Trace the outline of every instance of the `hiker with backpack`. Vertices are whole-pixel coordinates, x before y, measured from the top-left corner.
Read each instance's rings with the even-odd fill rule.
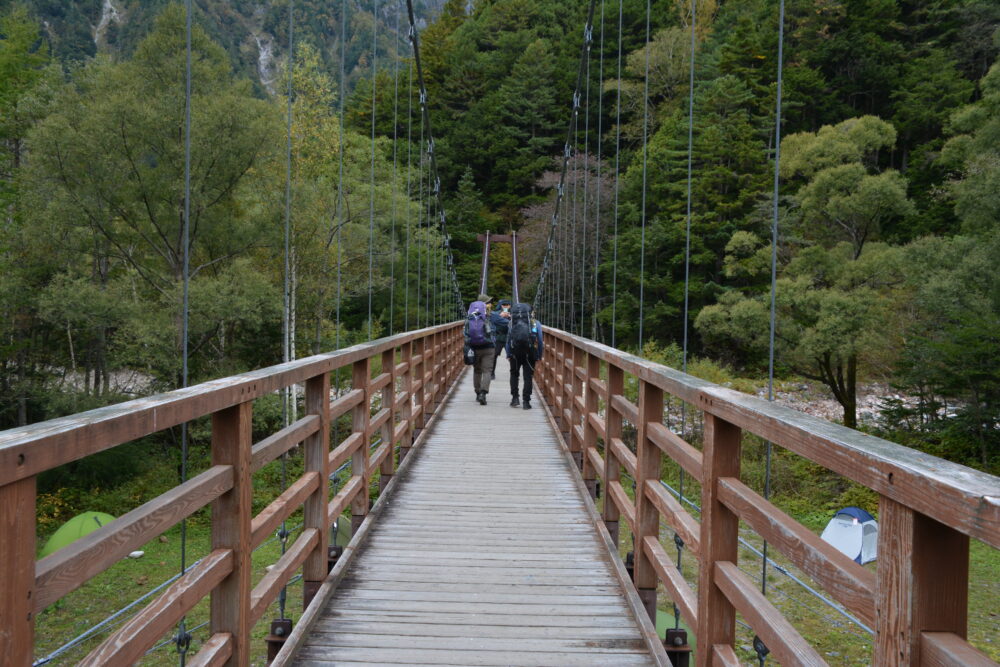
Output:
[[[486,395],[488,394],[495,351],[495,339],[492,326],[487,316],[486,302],[479,300],[472,303],[469,308],[467,319],[464,326],[464,336],[466,349],[471,351],[474,357],[472,364],[474,368],[474,384],[477,400],[481,405],[486,405]]]
[[[506,353],[510,363],[511,375],[510,383],[512,398],[510,406],[531,409],[530,401],[533,387],[532,382],[535,364],[542,358],[544,347],[541,326],[533,317],[530,304],[518,303],[512,307],[509,332],[506,344]],[[523,374],[523,392],[519,401],[519,381]]]
[[[491,376],[491,379],[495,379],[495,371],[497,362],[501,355],[501,351],[506,348],[506,343],[509,331],[510,319],[511,301],[507,299],[501,299],[498,304],[499,308],[490,312],[490,321],[493,327],[495,338],[495,352]]]

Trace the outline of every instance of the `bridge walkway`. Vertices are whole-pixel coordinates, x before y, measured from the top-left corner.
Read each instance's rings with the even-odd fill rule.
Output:
[[[611,548],[570,457],[564,452],[543,407],[527,410],[509,408],[506,378],[494,383],[487,407],[475,403],[471,372],[467,372],[446,402],[423,443],[413,451],[393,490],[387,494],[354,558],[309,625],[292,665],[408,664],[413,665],[655,665],[665,659],[654,632],[620,563],[610,557]]]

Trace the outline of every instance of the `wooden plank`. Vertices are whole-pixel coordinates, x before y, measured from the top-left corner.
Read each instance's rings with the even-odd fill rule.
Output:
[[[587,416],[588,423],[602,438],[606,430],[605,420],[596,412],[589,412]]]
[[[363,402],[365,395],[363,390],[359,389],[352,389],[337,399],[331,402],[329,411],[331,421],[345,414]]]
[[[603,397],[607,394],[607,383],[596,376],[591,376],[588,381],[589,387],[593,389],[597,394]]]
[[[328,504],[327,516],[331,524],[353,501],[358,492],[366,488],[364,484],[364,477],[360,475],[353,475]]]
[[[370,387],[370,391],[373,393],[381,390],[390,384],[392,377],[391,373],[387,372],[383,372],[371,380]],[[382,353],[385,354],[390,351],[386,351]]]
[[[874,600],[875,574],[845,556],[838,550],[807,529],[735,478],[728,477],[719,479],[719,499],[762,537],[774,546],[804,572],[818,582],[824,590],[868,625],[874,626],[876,619]]]
[[[325,619],[315,624],[314,630],[318,632],[365,632],[369,634],[399,636],[470,637],[524,639],[546,638],[579,639],[581,632],[578,626],[553,625],[540,618],[540,624],[520,625],[499,625],[488,622],[498,617],[487,617],[476,622],[472,618],[467,624],[458,618],[454,624],[446,623],[418,622],[415,616],[387,618],[377,614],[353,614],[341,613],[335,618]],[[640,635],[633,625],[599,625],[595,623],[586,628],[586,636],[595,639],[639,639]]]
[[[622,428],[622,416],[613,406],[613,397],[621,395],[624,390],[624,375],[621,369],[609,362],[607,366],[608,377],[607,392],[604,397],[606,407],[606,430],[603,436],[605,444],[605,495],[602,511],[603,519],[611,541],[615,546],[616,552],[619,541],[619,520],[620,514],[616,502],[608,502],[610,486],[614,483],[620,484],[620,472],[621,465],[618,453],[613,449],[612,445],[616,440],[621,442]]]
[[[608,484],[608,495],[618,509],[620,513],[629,525],[630,529],[634,529],[635,519],[635,508],[630,499],[622,487],[620,481],[610,481]]]
[[[638,421],[638,406],[628,400],[622,395],[614,395],[611,399],[613,408],[625,418],[629,422],[636,425]]]
[[[263,615],[269,605],[277,596],[281,589],[319,544],[320,540],[320,531],[314,528],[309,528],[304,530],[295,541],[273,566],[261,579],[251,592],[250,614],[251,624],[256,623]]]
[[[375,435],[389,420],[392,413],[389,408],[382,408],[377,412],[375,416],[371,417],[367,429],[366,434],[368,439]]]
[[[223,667],[232,655],[233,642],[231,633],[216,633],[211,636],[202,646],[200,650],[187,663],[188,667]]]
[[[32,665],[34,650],[34,620],[36,613],[35,592],[36,481],[36,477],[27,477],[0,487],[0,653],[11,666],[26,667]]]
[[[192,567],[150,604],[129,620],[91,652],[78,664],[87,667],[102,667],[108,664],[131,664],[139,659],[153,646],[191,609],[222,582],[232,571],[236,560],[231,549],[216,549]]]
[[[652,504],[656,507],[658,512],[682,539],[685,545],[696,557],[700,552],[700,525],[660,483],[659,480],[647,480],[645,484],[645,493]]]
[[[650,480],[659,483],[661,453],[648,438],[648,425],[661,422],[663,415],[664,405],[662,389],[647,383],[639,383],[639,422],[637,426],[637,433],[635,513],[635,523],[633,530],[636,546],[634,552],[635,565],[634,572],[634,582],[651,618],[655,622],[658,577],[655,568],[641,546],[647,537],[659,540],[660,518],[656,508],[642,491]]]
[[[650,536],[643,539],[642,546],[644,552],[649,559],[660,581],[666,590],[671,601],[675,603],[690,627],[697,627],[698,620],[696,595],[676,567],[675,563],[670,560],[659,541]]]
[[[254,445],[252,452],[252,470],[256,472],[269,462],[275,459],[295,446],[320,429],[320,420],[317,414],[308,414],[272,435]]]
[[[967,536],[882,495],[879,504],[879,566],[877,570],[875,606],[878,611],[875,630],[874,663],[881,664],[919,665],[921,661],[921,634],[925,631],[954,633],[961,637],[966,634],[968,606],[969,540]]]
[[[0,432],[0,486],[174,426],[252,400],[315,376],[349,365],[407,342],[438,334],[458,335],[462,322],[453,322],[377,340],[238,375],[218,379],[163,394],[142,398],[57,419]]]
[[[596,447],[591,447],[587,449],[587,459],[592,470],[603,480],[605,469],[604,461]]]
[[[795,629],[772,604],[739,569],[733,562],[715,561],[715,582],[769,649],[778,662],[783,665],[797,665],[808,667],[827,664],[819,654]]]
[[[233,465],[214,465],[213,467],[67,546],[40,560],[36,565],[34,608],[37,615],[46,607],[79,587],[92,578],[210,502],[228,492],[234,485]]]
[[[385,441],[372,452],[366,473],[366,476],[370,478],[374,476],[374,472],[378,469],[389,454],[393,452],[392,441]]]
[[[255,548],[264,542],[273,531],[304,502],[307,497],[319,488],[321,478],[318,472],[305,472],[302,477],[294,482],[259,514],[253,518],[251,525],[251,548]]]
[[[364,400],[353,409],[352,424],[352,433],[363,434],[363,443],[352,453],[352,475],[363,475],[362,484],[363,488],[367,490],[370,479],[368,472],[369,443],[368,428],[370,417],[371,394],[369,389],[370,375],[370,358],[356,361],[352,367],[352,387],[364,391]],[[358,530],[369,508],[369,498],[367,492],[355,493],[351,505],[351,523],[352,533]],[[331,506],[328,516],[332,517],[338,514],[334,514]]]
[[[304,667],[314,665],[339,665],[351,661],[379,664],[401,663],[406,664],[420,663],[440,665],[445,664],[456,664],[476,666],[489,666],[530,665],[534,667],[564,667],[569,664],[578,667],[606,667],[610,665],[625,667],[633,665],[650,665],[649,656],[632,653],[597,653],[593,655],[562,653],[538,653],[511,651],[491,652],[464,651],[457,656],[454,651],[426,649],[422,650],[360,647],[342,647],[332,650],[325,647],[306,647],[300,653],[296,663]]]
[[[669,457],[700,482],[702,478],[702,453],[693,447],[669,429],[661,422],[649,424],[649,439]]]
[[[303,502],[303,526],[305,530],[313,529],[319,532],[317,546],[302,565],[303,584],[303,608],[307,607],[328,571],[328,549],[331,521],[327,515],[330,471],[329,465],[330,429],[329,408],[330,378],[328,373],[308,379],[305,390],[305,410],[320,419],[321,429],[304,442],[303,453],[304,475],[317,474],[317,488]]]
[[[997,663],[972,646],[959,635],[949,632],[922,632],[920,640],[921,646],[921,667],[996,667]]]
[[[738,658],[732,646],[728,645],[718,645],[712,646],[712,667],[741,667],[741,663]]]
[[[612,437],[609,441],[609,448],[614,454],[616,459],[626,470],[633,479],[636,477],[636,456],[625,444],[620,437]]]
[[[695,656],[697,667],[707,667],[711,659],[713,645],[733,645],[735,640],[735,608],[719,586],[714,574],[716,562],[737,562],[738,554],[739,518],[719,500],[717,480],[721,477],[738,477],[740,467],[741,429],[707,412],[704,427],[704,448],[701,516],[698,603],[697,649]]]
[[[250,659],[250,586],[252,566],[252,553],[250,548],[252,513],[252,480],[250,466],[250,457],[252,430],[252,403],[248,401],[212,414],[212,464],[217,465],[231,465],[233,470],[233,487],[211,503],[211,544],[213,550],[232,549],[233,557],[231,572],[213,589],[210,604],[210,622],[212,631],[230,633],[233,638],[233,650],[228,665],[246,665]]]
[[[364,440],[361,433],[352,433],[341,442],[328,456],[328,470],[334,471],[354,454],[361,447]]]
[[[426,636],[406,636],[376,635],[369,632],[345,632],[340,630],[331,632],[316,632],[310,645],[336,647],[367,647],[379,649],[388,648],[436,649],[456,652],[473,651],[477,653],[519,651],[535,653],[559,653],[578,654],[582,653],[635,654],[645,653],[645,646],[641,638],[594,639],[583,643],[577,638],[570,639],[558,638],[523,638],[517,639],[503,638],[459,637],[448,635],[440,636],[432,632]]]

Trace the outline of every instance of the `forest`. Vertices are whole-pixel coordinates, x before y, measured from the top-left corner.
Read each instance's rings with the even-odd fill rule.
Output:
[[[802,378],[826,388],[842,408],[843,422],[996,474],[1000,461],[1000,6],[990,0],[789,0],[786,4],[778,240],[776,366],[778,379]],[[446,259],[406,30],[396,31],[398,4],[353,18],[343,45],[338,3],[296,2],[297,42],[288,61],[287,2],[269,3],[260,23],[276,43],[273,80],[266,83],[245,43],[228,30],[252,3],[198,2],[193,47],[189,361],[191,383],[280,362],[286,316],[292,327],[291,355],[298,356],[455,317],[457,308],[445,297]],[[99,2],[0,2],[0,309],[0,428],[22,425],[180,386],[181,378],[184,67],[184,12],[179,3],[141,3],[94,41],[87,31],[100,18]],[[739,379],[767,375],[778,8],[776,0],[698,1],[694,78],[689,323],[684,314],[690,11],[685,1],[654,0],[647,43],[643,1],[599,2],[585,77],[588,93],[571,133],[572,222],[561,240],[580,259],[565,273],[559,309],[540,313],[543,322],[637,350],[640,283],[646,356],[673,362],[687,330],[692,354]],[[449,241],[464,299],[477,292],[481,249],[476,234],[517,230],[523,241],[521,295],[533,297],[553,209],[587,5],[553,0],[448,0],[419,36]],[[893,387],[875,424],[858,419],[858,387],[874,380]],[[509,295],[510,251],[493,253],[490,293]],[[286,201],[289,224],[291,307],[283,313]],[[291,162],[286,162],[286,117],[291,89]],[[374,25],[386,26],[371,59]]]

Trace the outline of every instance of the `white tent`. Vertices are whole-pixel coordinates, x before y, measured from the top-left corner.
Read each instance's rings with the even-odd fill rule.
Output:
[[[858,563],[863,564],[876,560],[878,534],[878,524],[869,513],[857,507],[848,507],[838,511],[827,525],[822,534],[821,538]]]

